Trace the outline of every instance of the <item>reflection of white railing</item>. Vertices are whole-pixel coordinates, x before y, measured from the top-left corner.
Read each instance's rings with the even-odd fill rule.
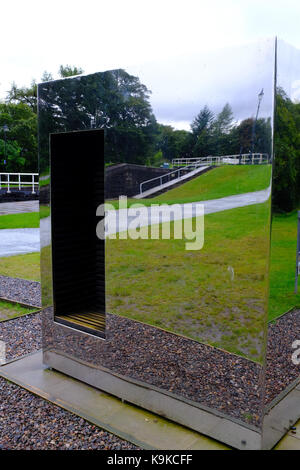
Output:
[[[186,174],[186,173],[195,169],[202,166],[206,166],[202,163],[197,161],[188,166],[184,166],[184,168],[180,168],[172,171],[160,176],[144,181],[140,184],[140,195],[143,191],[143,186],[151,182],[152,183],[157,181],[157,184],[151,185],[152,187],[161,186],[165,183],[170,181],[174,179],[180,178],[181,174]],[[150,189],[152,188],[147,188]]]
[[[39,181],[38,179],[39,173],[0,173],[0,191],[2,187],[7,188],[7,193],[11,193],[10,189],[13,187],[17,187],[20,191],[22,187],[30,185],[32,188],[32,194],[35,194],[35,187],[39,185]],[[27,177],[30,181],[23,179]]]
[[[231,155],[215,156],[211,156],[200,158],[179,158],[171,160],[174,166],[190,166],[195,165],[199,166],[204,165],[209,165],[236,164],[241,164],[245,165],[254,164],[266,164],[270,162],[268,154],[260,153]]]

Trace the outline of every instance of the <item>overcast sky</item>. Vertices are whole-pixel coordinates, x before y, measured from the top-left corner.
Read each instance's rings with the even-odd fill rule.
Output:
[[[125,0],[52,0],[47,2],[40,0],[11,0],[1,3],[0,52],[0,98],[3,98],[14,80],[19,86],[28,85],[33,78],[39,80],[44,70],[51,72],[55,78],[60,64],[81,66],[87,74],[114,68],[135,69],[136,64],[160,60],[166,61],[178,56],[195,54],[223,47],[245,44],[262,38],[278,36],[300,49],[300,0]],[[254,90],[256,94],[261,90]]]

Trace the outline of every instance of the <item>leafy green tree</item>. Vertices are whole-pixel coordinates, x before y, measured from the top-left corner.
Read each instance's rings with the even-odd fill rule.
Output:
[[[166,161],[170,161],[181,156],[183,152],[185,141],[189,132],[182,130],[176,130],[170,125],[157,124],[157,130],[158,130],[156,142],[156,148],[162,152],[163,160]]]
[[[213,135],[212,131],[213,129],[214,115],[212,111],[205,105],[204,107],[194,119],[191,124],[192,136],[189,140],[193,140],[193,157],[203,157],[207,156],[213,152]]]
[[[7,95],[6,102],[16,104],[22,103],[28,105],[34,113],[37,113],[37,84],[34,79],[29,87],[17,87],[16,83],[13,82],[10,90]]]
[[[70,76],[80,75],[85,71],[79,67],[67,65],[66,66],[60,65],[59,70],[59,75],[61,78],[72,77]]]
[[[77,129],[102,128],[105,132],[105,157],[107,162],[128,162],[145,164],[147,158],[155,153],[155,136],[157,132],[156,123],[149,100],[150,92],[136,77],[129,75],[125,70],[117,70],[93,74],[76,78],[72,80],[48,82],[40,88],[41,105],[40,109],[42,138],[46,139],[50,132],[67,131]],[[41,141],[41,156],[42,170],[48,160],[48,147],[46,141]]]
[[[2,172],[20,172],[23,170],[25,159],[21,154],[21,149],[18,144],[14,141],[10,141],[8,142],[0,138],[0,167]]]
[[[213,123],[212,130],[213,134],[214,146],[214,155],[226,155],[229,151],[228,145],[230,140],[230,132],[233,127],[234,115],[231,106],[227,102],[221,112],[217,116]]]
[[[3,125],[7,125],[9,130],[6,133],[7,146],[14,142],[20,150],[19,154],[12,150],[9,166],[10,170],[8,171],[16,172],[20,170],[28,172],[36,172],[38,168],[37,149],[37,117],[33,110],[27,105],[23,103],[16,104],[10,103],[0,103],[0,138],[4,139]],[[15,167],[13,163],[13,158],[15,158]]]
[[[293,104],[282,89],[278,89],[276,99],[275,128],[274,150],[275,154],[274,171],[273,203],[274,209],[287,212],[291,211],[299,206],[300,196],[298,189],[300,180],[300,104]]]

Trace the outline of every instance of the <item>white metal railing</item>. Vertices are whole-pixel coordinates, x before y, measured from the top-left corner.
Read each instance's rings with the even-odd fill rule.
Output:
[[[186,173],[187,170],[192,171],[192,170],[202,166],[215,166],[227,164],[265,164],[269,163],[269,155],[262,153],[230,155],[216,156],[211,156],[199,158],[179,158],[171,160],[173,165],[181,167],[166,174],[144,181],[140,184],[140,194],[143,194],[143,187],[147,184],[158,181],[158,184],[150,187],[161,186],[175,177],[179,178],[182,172]]]
[[[230,155],[216,156],[211,156],[199,158],[179,158],[171,160],[174,166],[189,166],[197,164],[197,166],[204,165],[210,165],[233,164],[265,164],[269,163],[269,155],[265,153],[249,153],[245,154]]]
[[[204,166],[204,165],[205,164],[196,162],[188,166],[184,166],[183,168],[179,168],[177,169],[160,176],[144,181],[140,184],[140,194],[142,194],[143,190],[143,185],[145,185],[151,182],[158,181],[160,182],[156,185],[155,185],[151,187],[161,186],[165,183],[164,182],[169,182],[171,179],[180,178],[180,173],[184,173],[184,175],[187,171],[191,171],[199,167]],[[167,179],[167,181],[164,181],[164,179]],[[150,189],[152,188],[147,188]]]
[[[39,185],[39,181],[38,179],[39,173],[0,173],[0,191],[2,187],[7,188],[7,193],[11,193],[10,189],[17,186],[20,191],[22,187],[30,185],[32,189],[32,194],[35,194],[35,187]],[[28,177],[31,181],[24,181],[24,177]]]

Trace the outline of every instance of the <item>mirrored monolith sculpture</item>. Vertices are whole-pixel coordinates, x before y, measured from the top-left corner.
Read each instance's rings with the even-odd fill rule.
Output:
[[[270,267],[270,292],[269,301],[267,359],[265,398],[264,440],[263,444],[265,448],[270,448],[283,436],[300,417],[300,389],[299,385],[300,373],[300,292],[298,286],[300,239],[299,213],[300,205],[300,142],[299,138],[300,122],[300,51],[278,39],[277,46],[277,75],[275,95],[274,144],[273,186],[272,193],[272,217]]]
[[[42,294],[43,300],[43,347],[45,364],[117,396],[240,449],[257,449],[270,446],[271,438],[264,438],[272,427],[269,403],[298,377],[299,370],[293,369],[293,379],[277,387],[278,363],[271,371],[267,357],[268,323],[295,306],[296,300],[280,275],[281,269],[290,270],[290,259],[282,260],[282,250],[295,251],[292,262],[294,271],[296,259],[294,213],[296,203],[277,216],[273,207],[272,244],[270,248],[276,56],[276,41],[271,39],[259,43],[120,69],[42,83],[38,86],[40,171],[43,177],[40,193]],[[280,226],[285,223],[292,225],[282,227],[290,236],[290,247],[280,244]],[[269,326],[268,356],[275,324],[283,335],[278,321]],[[274,166],[273,187],[283,178]],[[277,87],[276,102],[289,99]],[[273,205],[282,199],[282,193],[273,192]],[[293,325],[298,313],[294,309],[289,315]]]

